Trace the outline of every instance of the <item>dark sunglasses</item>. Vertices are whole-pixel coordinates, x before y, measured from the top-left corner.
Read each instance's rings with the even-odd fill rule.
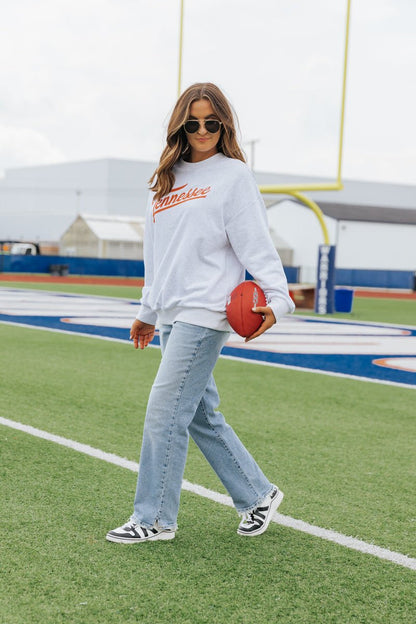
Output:
[[[219,131],[222,122],[217,120],[211,119],[201,121],[206,130],[210,133],[215,133]],[[198,120],[187,120],[183,125],[187,133],[192,134],[198,131],[202,123]]]

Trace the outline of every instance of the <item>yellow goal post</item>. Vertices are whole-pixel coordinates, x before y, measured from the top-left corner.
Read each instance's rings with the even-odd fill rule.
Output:
[[[259,185],[260,192],[264,194],[285,194],[293,197],[305,205],[312,210],[318,219],[322,230],[325,244],[329,244],[329,235],[323,212],[315,201],[305,195],[302,191],[334,191],[343,189],[342,176],[342,165],[345,111],[346,88],[348,57],[349,35],[351,4],[351,0],[347,0],[344,53],[342,91],[340,121],[338,153],[338,159],[337,178],[335,182],[305,183],[283,185]]]

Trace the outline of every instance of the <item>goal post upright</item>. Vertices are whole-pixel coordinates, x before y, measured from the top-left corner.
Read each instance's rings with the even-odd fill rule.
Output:
[[[295,184],[265,185],[260,185],[259,189],[262,194],[285,194],[293,197],[312,210],[317,217],[321,226],[322,231],[325,244],[329,244],[329,234],[325,223],[325,219],[322,211],[316,202],[304,195],[303,191],[335,191],[343,189],[342,174],[342,166],[345,108],[347,71],[348,63],[349,33],[351,5],[351,0],[347,0],[344,55],[341,105],[337,171],[337,179],[333,182],[324,182],[312,183],[308,182]]]

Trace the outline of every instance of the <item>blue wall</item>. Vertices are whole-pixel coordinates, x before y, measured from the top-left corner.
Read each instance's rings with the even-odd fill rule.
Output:
[[[299,274],[300,268],[298,267],[283,267],[285,272],[288,283],[298,283],[299,281]]]
[[[89,258],[53,256],[0,255],[0,272],[35,273],[50,273],[50,269],[51,265],[67,265],[69,274],[76,275],[120,276],[131,277],[144,277],[144,264],[142,260],[129,260]],[[287,278],[289,282],[294,283],[298,281],[299,268],[295,267],[284,267]],[[251,279],[249,275],[247,279]]]
[[[299,281],[299,267],[283,267],[288,283],[298,283]],[[247,271],[246,272],[246,279],[248,280],[252,280],[253,276]]]
[[[49,274],[51,265],[59,264],[68,266],[69,275],[77,275],[117,276],[124,277],[144,277],[144,263],[140,260],[129,260],[50,256],[0,255],[0,272],[33,273],[45,273]],[[349,286],[410,289],[415,289],[415,271],[397,271],[350,269],[336,269],[335,274],[336,285]],[[285,272],[289,283],[299,283],[299,267],[284,267]],[[247,279],[251,279],[248,274]]]
[[[336,273],[335,277],[337,285],[365,287],[393,288],[406,289],[415,289],[415,284],[414,278],[415,273],[411,271],[404,271],[390,270],[392,271],[380,270],[350,269],[336,269]]]
[[[142,260],[122,260],[56,256],[48,256],[0,255],[0,271],[5,272],[32,273],[50,273],[50,269],[51,265],[59,264],[68,266],[69,274],[80,275],[114,276],[133,277],[144,277],[144,264]]]

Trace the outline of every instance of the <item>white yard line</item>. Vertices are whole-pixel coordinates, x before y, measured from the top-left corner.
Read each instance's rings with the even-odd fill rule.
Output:
[[[295,371],[319,374],[378,384],[387,385],[410,389],[414,391],[416,387],[409,384],[355,375],[305,367],[264,361],[241,357],[221,354],[219,358],[232,360],[249,364],[287,369]],[[130,340],[80,332],[27,324],[17,322],[0,320],[0,324],[9,325],[19,327],[69,335],[121,343],[127,344],[131,344]],[[149,344],[148,346],[152,348],[159,348],[159,345]]]
[[[313,525],[291,517],[276,513],[272,521],[276,523],[289,528],[300,531],[363,553],[369,554],[381,559],[389,561],[406,568],[416,570],[416,559],[400,553],[392,551],[340,533]],[[127,469],[134,472],[138,472],[138,463],[101,450],[24,424],[0,417],[0,424],[12,428],[77,451],[90,456]],[[197,484],[184,480],[182,485],[183,489],[226,506],[233,507],[231,498],[225,495],[206,488]]]
[[[55,333],[63,334],[73,336],[78,336],[84,338],[91,338],[95,339],[121,343],[128,344],[133,344],[129,339],[122,339],[95,334],[91,334],[87,333],[48,327],[42,326],[38,326],[29,324],[10,321],[6,321],[0,320],[0,324],[26,328],[31,329],[45,331]],[[159,345],[150,344],[149,347],[155,348],[159,348]]]

